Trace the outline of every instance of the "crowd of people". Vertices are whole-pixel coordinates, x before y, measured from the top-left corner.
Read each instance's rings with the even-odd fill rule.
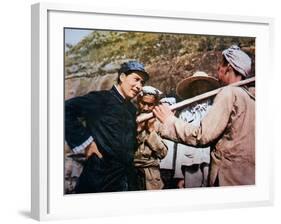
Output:
[[[86,95],[72,98],[65,102],[65,136],[67,145],[71,148],[73,155],[83,155],[85,159],[79,176],[71,193],[86,193],[169,189],[220,186],[255,185],[255,96],[244,86],[234,87],[229,85],[251,77],[251,58],[237,46],[232,46],[222,52],[221,61],[218,65],[218,79],[200,71],[184,79],[178,83],[175,96],[167,96],[160,90],[152,86],[144,85],[150,77],[143,64],[137,61],[129,61],[122,64],[118,72],[117,84],[113,86],[111,90],[90,92]],[[179,99],[183,101],[224,86],[216,96],[194,102],[176,111],[169,108]],[[153,113],[153,117],[137,123],[137,117],[147,113]],[[136,105],[132,104],[132,99],[136,99]]]

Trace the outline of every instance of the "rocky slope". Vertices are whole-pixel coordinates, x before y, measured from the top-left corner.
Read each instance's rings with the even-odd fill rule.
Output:
[[[109,89],[115,81],[119,65],[123,62],[131,59],[135,59],[144,63],[151,77],[148,84],[156,87],[167,94],[173,93],[178,82],[182,79],[193,74],[197,70],[205,71],[210,75],[216,77],[217,64],[220,59],[221,51],[233,44],[239,44],[254,60],[255,52],[255,38],[239,37],[205,36],[194,35],[149,33],[131,32],[120,32],[94,31],[75,46],[68,46],[69,48],[65,55],[65,98],[67,99],[77,95],[81,95],[93,90]]]

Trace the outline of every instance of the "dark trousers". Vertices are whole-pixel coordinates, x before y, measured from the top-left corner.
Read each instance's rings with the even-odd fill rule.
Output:
[[[164,183],[164,188],[162,189],[176,189],[177,187],[177,179],[174,178],[174,170],[164,169],[160,169],[160,171],[161,177]]]
[[[126,191],[130,190],[131,186],[128,182],[133,179],[132,169],[131,171],[130,168],[118,165],[112,161],[107,161],[103,158],[101,159],[94,155],[93,154],[86,162],[82,172],[79,178],[75,189],[75,193],[86,193],[109,192]]]

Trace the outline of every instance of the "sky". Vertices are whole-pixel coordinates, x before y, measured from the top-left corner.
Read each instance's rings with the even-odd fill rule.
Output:
[[[76,44],[86,36],[92,32],[92,30],[84,29],[76,29],[66,28],[65,31],[65,43],[69,44],[74,45]]]

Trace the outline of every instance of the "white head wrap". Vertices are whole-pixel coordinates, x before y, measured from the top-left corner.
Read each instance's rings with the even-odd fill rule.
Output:
[[[167,97],[163,98],[159,101],[162,103],[166,103],[170,105],[172,105],[176,103],[176,99],[173,97]]]
[[[196,126],[199,126],[201,121],[207,113],[211,107],[212,103],[212,100],[210,99],[207,99],[203,100],[198,103],[192,104],[183,109],[179,114],[179,119],[183,120]]]
[[[141,96],[149,94],[149,95],[153,95],[159,97],[162,93],[161,91],[154,87],[150,86],[144,86],[142,89],[142,91],[140,93]]]
[[[237,46],[236,45],[232,45],[231,47],[227,49],[222,52],[223,55],[233,68],[238,72],[245,77],[247,77],[250,75],[251,71],[251,58],[243,51]]]

